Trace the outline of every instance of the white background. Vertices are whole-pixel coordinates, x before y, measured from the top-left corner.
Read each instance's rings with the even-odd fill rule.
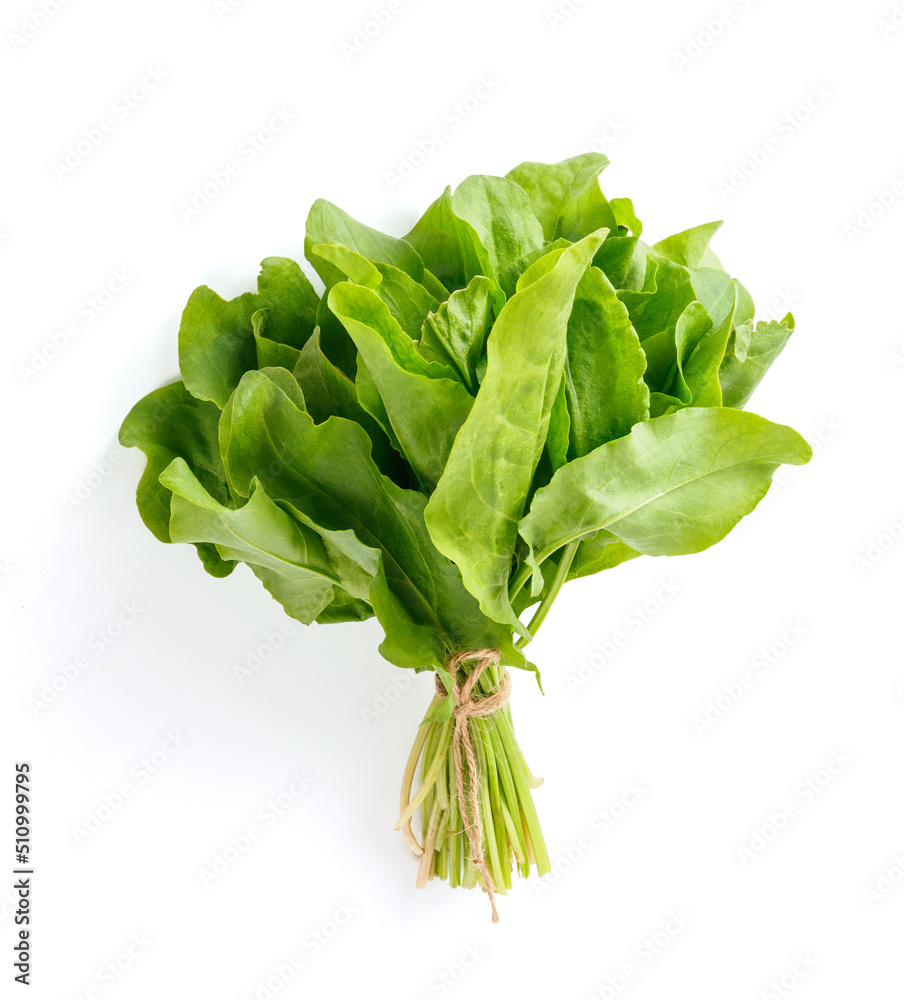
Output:
[[[12,968],[13,762],[33,763],[35,875],[33,998],[460,996],[772,998],[901,998],[904,912],[904,665],[901,660],[903,326],[899,306],[904,148],[900,127],[904,11],[883,2],[561,3],[470,0],[449,4],[396,0],[384,27],[368,21],[385,3],[300,4],[276,0],[158,0],[154,4],[45,0],[7,0],[2,12],[3,188],[0,252],[4,336],[0,388],[4,442],[0,593],[4,636],[0,853],[0,992],[18,996]],[[609,154],[605,193],[633,198],[649,241],[717,217],[727,220],[713,248],[752,292],[763,315],[793,309],[799,328],[749,408],[799,429],[818,450],[810,466],[788,471],[756,512],[714,549],[692,557],[639,560],[567,588],[532,649],[545,677],[545,697],[525,674],[515,678],[515,724],[530,765],[547,780],[535,796],[558,875],[537,887],[522,881],[501,904],[502,924],[490,926],[485,898],[437,883],[415,890],[415,863],[392,828],[403,761],[433,684],[381,661],[375,623],[291,629],[281,646],[269,637],[289,621],[243,567],[224,582],[206,576],[191,547],[161,546],[140,523],[132,498],[144,458],[117,445],[116,429],[133,401],[177,374],[176,327],[190,290],[206,282],[226,297],[254,288],[259,260],[274,253],[300,259],[308,205],[323,195],[367,223],[401,235],[443,187],[476,172],[503,173],[524,159],[553,161],[591,147]],[[291,805],[221,876],[205,886],[201,875],[280,793]],[[231,158],[242,170],[194,216],[179,209]],[[693,722],[746,672],[757,682],[707,730]],[[279,110],[292,121],[251,159],[247,144]],[[115,125],[79,163],[66,152],[106,117]],[[91,321],[89,304],[120,268],[129,280]],[[124,115],[121,99],[156,68],[163,79]],[[261,646],[273,655],[242,684],[234,672]],[[277,977],[294,952],[306,961],[284,986]],[[411,154],[437,128],[445,137],[427,156]],[[332,918],[341,905],[355,913],[336,933]],[[107,820],[86,837],[89,813]],[[293,774],[311,786],[292,798]],[[642,944],[661,931],[654,958]]]

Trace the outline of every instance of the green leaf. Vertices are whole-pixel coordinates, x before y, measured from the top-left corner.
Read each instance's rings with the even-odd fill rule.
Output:
[[[533,212],[542,225],[544,237],[547,242],[562,238],[575,242],[603,227],[616,234],[618,225],[617,219],[599,186],[599,174],[610,162],[605,155],[588,151],[555,164],[524,162],[505,175],[528,193]]]
[[[171,491],[160,483],[159,476],[175,458],[184,459],[208,492],[224,504],[229,502],[225,473],[217,442],[217,430],[220,412],[214,404],[198,399],[187,391],[182,382],[175,382],[149,393],[133,407],[125,419],[119,433],[119,441],[124,447],[139,447],[147,456],[147,464],[137,488],[137,505],[143,522],[160,541],[170,542]],[[207,571],[216,576],[229,575],[235,563],[222,560],[211,545],[198,545],[198,551]]]
[[[480,275],[491,276],[491,265],[487,250],[481,243],[477,233],[472,226],[457,215],[453,207],[451,188],[447,187],[443,193],[427,210],[405,237],[405,241],[415,248],[433,275],[452,292],[466,287],[473,277]]]
[[[691,273],[691,280],[696,296],[705,307],[715,327],[720,328],[727,323],[729,331],[734,320],[739,294],[738,284],[725,271],[708,268],[698,268]]]
[[[690,304],[679,319],[676,329],[677,360],[672,392],[688,405],[701,406],[721,406],[721,391],[718,380],[718,372],[730,328],[730,320],[720,328],[716,327],[708,311],[700,301]]]
[[[420,282],[424,289],[438,302],[444,301],[448,296],[450,292],[430,271],[426,266],[424,269],[424,275]]]
[[[579,543],[566,577],[569,581],[607,570],[642,555],[621,542],[612,534],[604,530],[592,534]],[[552,585],[558,569],[563,549],[544,560],[540,568],[542,573],[535,574],[535,584],[533,588],[525,586],[513,600],[513,606],[519,615],[529,607],[536,604],[544,598]]]
[[[563,379],[556,394],[550,414],[547,437],[527,495],[525,499],[525,508],[529,506],[530,499],[539,488],[548,484],[556,470],[566,463],[570,428],[570,418]]]
[[[623,228],[627,230],[635,237],[639,237],[642,233],[642,223],[636,216],[632,200],[627,198],[611,199],[609,203],[614,215],[619,228]]]
[[[396,435],[379,390],[363,359],[359,357],[355,382],[355,387],[359,405],[380,428],[391,444],[392,449],[401,457],[402,453],[402,447]]]
[[[182,315],[179,332],[179,365],[186,388],[200,400],[211,401],[222,408],[244,373],[256,367],[257,357],[251,317],[261,306],[258,296],[248,292],[227,302],[207,286],[199,286],[191,295]]]
[[[354,380],[357,368],[357,349],[341,322],[330,310],[328,304],[328,295],[324,294],[321,300],[317,318],[321,350],[331,363],[349,378]]]
[[[812,455],[811,449],[796,431],[753,414],[726,408],[692,408],[637,424],[627,436],[608,443],[561,468],[548,487],[536,493],[530,512],[520,523],[520,531],[531,550],[529,561],[535,568],[560,547],[591,532],[606,529],[635,551],[653,555],[675,555],[698,552],[723,538],[766,494],[775,468],[781,463],[804,464]]]
[[[570,417],[569,458],[584,455],[606,442],[626,434],[637,421],[647,419],[649,412],[649,392],[643,378],[646,359],[625,307],[618,297],[615,289],[600,269],[591,266],[579,284],[568,324],[565,375],[565,391]]]
[[[689,304],[697,299],[689,271],[685,266],[675,264],[661,257],[648,256],[643,288],[638,292],[621,288],[617,294],[627,307],[631,321],[642,343],[660,333],[672,334],[679,318]]]
[[[551,410],[549,430],[546,443],[545,450],[549,458],[550,468],[553,473],[566,463],[572,425],[568,403],[566,380],[563,376]]]
[[[258,366],[258,345],[252,316],[260,310],[266,309],[266,339],[289,348],[286,352],[264,344],[269,364],[280,356],[287,357],[292,348],[301,348],[313,331],[316,314],[316,295],[297,264],[284,258],[271,257],[264,260],[258,282],[259,293],[246,293],[227,302],[206,286],[201,286],[192,293],[182,315],[179,332],[179,364],[186,388],[199,399],[212,401],[222,408],[244,372]],[[262,336],[263,315],[258,320],[258,335]]]
[[[619,565],[643,554],[626,545],[609,532],[602,530],[591,537],[581,541],[568,573],[569,580],[591,575]]]
[[[325,265],[335,269],[342,276],[336,280],[347,280],[376,290],[382,281],[382,277],[375,264],[349,248],[333,243],[322,243],[310,246],[310,257],[317,257]]]
[[[360,426],[338,416],[316,425],[308,414],[298,409],[281,389],[262,373],[250,372],[243,379],[222,419],[221,437],[224,460],[230,485],[238,496],[249,496],[254,478],[258,478],[271,498],[288,503],[325,531],[352,531],[362,545],[380,551],[381,561],[370,590],[370,601],[388,637],[380,649],[387,658],[401,666],[424,668],[441,665],[449,651],[486,646],[500,648],[508,665],[525,666],[524,656],[513,646],[511,631],[485,619],[474,599],[464,588],[457,568],[434,549],[424,523],[425,496],[400,488],[381,474],[371,459],[369,438]]]
[[[312,252],[345,274],[349,281],[374,290],[386,304],[394,317],[412,339],[418,339],[423,324],[428,314],[439,307],[439,302],[421,285],[403,271],[390,265],[380,263],[374,264],[345,247],[321,244],[312,248]]]
[[[719,371],[719,379],[722,387],[723,405],[738,408],[745,406],[753,392],[773,362],[783,349],[794,330],[794,317],[789,313],[781,321],[759,322],[753,330],[749,325],[739,326],[732,332]]]
[[[316,622],[320,624],[332,624],[366,620],[374,616],[374,611],[371,605],[365,601],[353,598],[344,591],[337,590],[332,602],[316,617]]]
[[[373,446],[373,459],[383,473],[389,475],[393,465],[389,440],[379,424],[360,404],[354,383],[329,361],[320,348],[318,330],[301,351],[293,373],[303,392],[306,409],[317,423],[322,423],[333,415],[344,417],[361,425],[369,435]]]
[[[610,569],[642,554],[627,546],[610,533],[603,530],[592,534],[579,543],[567,573],[566,582]],[[528,608],[544,599],[552,586],[559,567],[560,558],[564,550],[560,550],[544,561],[540,567],[541,573],[534,573],[534,587],[525,586],[513,599],[513,606],[519,615]]]
[[[270,367],[283,367],[291,371],[297,362],[300,352],[297,348],[275,341],[269,337],[270,331],[268,321],[270,309],[264,308],[256,311],[252,316],[252,327],[256,350],[257,368]]]
[[[678,398],[670,394],[656,391],[651,392],[650,411],[651,417],[657,417],[670,414],[684,408],[688,405]]]
[[[366,620],[375,613],[365,598],[379,566],[379,551],[362,546],[351,531],[329,532],[314,524],[307,516],[286,504],[289,514],[270,500],[257,479],[252,482],[251,497],[245,506],[234,511],[220,506],[207,492],[181,459],[176,459],[160,477],[173,492],[172,541],[209,540],[223,558],[245,561],[271,595],[283,605],[288,614],[304,623]]]
[[[730,329],[731,313],[724,318],[721,327],[716,327],[702,302],[691,302],[679,318],[674,335],[665,332],[644,342],[648,363],[645,378],[653,391],[668,398],[667,403],[677,407],[692,406],[720,406],[722,401],[718,373]]]
[[[306,403],[302,389],[292,373],[281,367],[266,367],[258,370],[264,375],[282,389],[298,408],[307,411]]]
[[[287,258],[274,256],[263,259],[261,273],[258,278],[258,297],[262,305],[268,309],[267,336],[270,340],[299,349],[304,346],[314,329],[319,302],[319,297],[297,263]]]
[[[674,329],[667,329],[644,340],[643,346],[648,362],[645,378],[653,392],[651,400],[651,415],[658,416],[686,406],[722,406],[722,396],[718,373],[731,330],[737,297],[737,284],[723,271],[701,267],[691,273],[692,285],[699,299],[689,303],[679,318]]]
[[[556,241],[555,245],[550,243],[548,251],[535,259],[524,269],[518,278],[515,288],[516,292],[521,291],[553,269],[564,251],[567,247],[573,245],[567,241]],[[525,263],[535,255],[529,255],[524,258]]]
[[[550,254],[553,250],[564,249],[571,245],[574,241],[569,240],[560,238],[532,251],[523,258],[521,262],[522,276],[529,270],[531,265]],[[556,257],[553,262],[558,258]]]
[[[464,180],[452,193],[452,207],[455,215],[472,227],[487,255],[490,269],[481,273],[496,280],[507,296],[513,295],[521,267],[522,258],[545,244],[543,231],[532,210],[527,194],[519,185],[507,179],[482,175],[472,175]]]
[[[639,292],[643,289],[647,273],[649,248],[635,236],[630,237],[608,236],[593,259],[593,265],[603,271],[611,283],[616,289]]]
[[[733,279],[737,288],[737,307],[735,312],[734,323],[736,327],[745,324],[752,323],[754,318],[755,310],[754,302],[748,290],[744,287],[740,281]]]
[[[708,328],[698,327],[694,329],[692,323],[685,327],[680,320],[676,334],[676,342],[679,372],[693,405],[697,407],[718,407],[723,405],[721,385],[719,379],[719,371],[732,326],[736,298],[733,294],[728,312],[721,316],[722,303],[711,307],[715,314],[700,303],[700,307],[712,318]],[[733,282],[730,290],[736,294]]]
[[[382,654],[401,666],[439,671],[451,651],[498,646],[506,663],[529,668],[513,637],[532,638],[517,616],[540,598],[539,624],[565,581],[613,567],[638,555],[696,552],[722,537],[765,493],[778,462],[806,462],[810,450],[796,434],[741,409],[793,330],[793,319],[754,325],[754,304],[747,290],[727,273],[709,244],[721,222],[697,226],[648,246],[630,198],[605,199],[598,180],[608,158],[588,152],[554,164],[524,162],[504,177],[473,175],[435,200],[403,240],[381,233],[321,199],[308,214],[303,252],[327,287],[319,297],[297,262],[278,256],[263,260],[256,291],[225,301],[204,285],[191,295],[179,327],[181,381],[149,395],[125,418],[120,440],[144,449],[148,462],[137,493],[141,516],[159,539],[191,541],[209,573],[222,576],[243,560],[290,613],[305,622],[356,621],[376,615],[386,634]],[[435,715],[452,711],[448,697]]]
[[[214,544],[222,559],[247,562],[271,595],[282,604],[289,615],[308,625],[334,600],[334,587],[341,584],[322,540],[317,533],[305,528],[271,501],[256,479],[252,484],[250,500],[243,506],[234,510],[222,506],[207,492],[183,460],[177,459],[161,474],[161,482],[173,492],[171,534],[173,542],[205,542]]]
[[[424,287],[410,278],[403,272],[389,265],[378,263],[376,266],[382,277],[382,281],[377,291],[399,323],[413,340],[419,339],[423,323],[429,314],[439,307],[440,301]],[[443,299],[448,294],[443,289]]]
[[[374,291],[344,281],[334,286],[329,295],[331,309],[341,320],[355,343],[382,402],[381,413],[385,413],[401,452],[426,490],[431,490],[439,480],[456,435],[471,409],[473,398],[449,368],[425,360]]]
[[[319,244],[337,244],[353,251],[373,263],[389,264],[405,272],[419,283],[424,278],[424,265],[415,249],[405,241],[382,233],[357,221],[338,207],[323,199],[318,199],[312,206],[307,219],[304,246],[305,257],[321,278],[328,290],[337,282],[345,280],[345,273],[312,251]]]
[[[435,546],[458,565],[467,589],[478,598],[482,610],[489,617],[525,632],[508,602],[507,588],[517,534],[517,525],[548,432],[550,415],[564,369],[567,325],[577,285],[605,234],[599,232],[562,251],[554,268],[506,301],[488,340],[488,369],[470,414],[456,438],[443,475],[427,507],[426,522]]]
[[[699,267],[713,236],[722,226],[722,221],[715,221],[680,232],[653,245],[652,250],[678,264],[691,268]]]
[[[472,279],[466,288],[455,291],[424,322],[417,350],[425,360],[439,363],[454,369],[465,386],[475,396],[478,389],[477,366],[485,351],[486,340],[495,320],[505,303],[505,296],[494,281],[481,275]]]
[[[329,361],[320,348],[320,334],[317,330],[300,353],[293,374],[303,393],[306,409],[317,423],[321,423],[333,415],[343,416],[363,424],[369,419],[357,402],[354,383]]]

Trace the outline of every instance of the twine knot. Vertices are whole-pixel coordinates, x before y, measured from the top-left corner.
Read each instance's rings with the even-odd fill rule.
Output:
[[[487,696],[475,696],[472,692],[483,671],[500,663],[502,653],[497,649],[481,649],[456,653],[447,660],[446,666],[452,678],[452,690],[447,691],[439,675],[435,675],[437,693],[444,697],[451,694],[454,704],[453,753],[458,803],[471,851],[472,862],[479,873],[491,904],[493,922],[498,924],[499,918],[494,896],[494,883],[483,852],[483,830],[480,816],[478,792],[478,764],[470,734],[469,719],[493,714],[505,706],[511,694],[511,682],[509,674],[505,671],[501,685]],[[461,663],[476,661],[475,666],[461,685],[458,680],[458,669]],[[465,766],[468,773],[468,791],[466,795],[464,781]]]

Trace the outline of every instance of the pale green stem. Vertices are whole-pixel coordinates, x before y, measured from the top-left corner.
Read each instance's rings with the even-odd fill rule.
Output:
[[[549,590],[543,599],[528,626],[528,630],[532,636],[535,636],[546,617],[561,588],[564,584],[580,543],[579,540],[575,540],[564,547],[557,569]],[[520,649],[526,645],[528,640],[522,637],[516,644]]]

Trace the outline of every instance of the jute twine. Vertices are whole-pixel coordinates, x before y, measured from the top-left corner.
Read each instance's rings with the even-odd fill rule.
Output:
[[[453,753],[458,803],[469,843],[472,862],[479,873],[492,907],[492,922],[499,923],[499,916],[494,897],[494,883],[483,852],[483,829],[480,814],[478,792],[478,763],[471,738],[469,718],[488,716],[500,710],[508,702],[511,691],[511,680],[506,670],[500,687],[487,696],[474,696],[472,692],[483,671],[489,667],[498,665],[502,656],[498,649],[481,649],[457,653],[447,660],[446,666],[452,677],[452,690],[448,693],[438,673],[435,678],[437,691],[441,696],[452,695],[454,703]],[[458,680],[458,669],[461,663],[477,661],[462,685]],[[465,766],[468,774],[468,790],[466,794],[464,779]]]

